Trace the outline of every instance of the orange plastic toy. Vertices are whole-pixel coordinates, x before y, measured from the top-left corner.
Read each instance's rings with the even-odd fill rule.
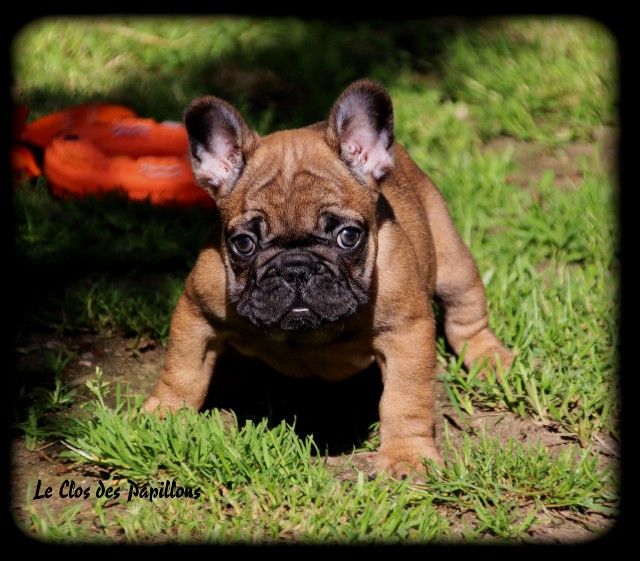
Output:
[[[15,179],[19,181],[41,175],[41,171],[32,152],[25,146],[21,145],[17,145],[11,148],[11,166]]]
[[[83,196],[121,190],[132,200],[148,199],[154,204],[168,204],[214,206],[214,202],[204,190],[195,184],[188,158],[188,142],[185,128],[180,123],[159,123],[150,119],[138,118],[132,110],[116,105],[97,104],[80,106],[51,114],[26,125],[20,138],[44,149],[44,171],[54,192],[59,195]]]
[[[74,129],[79,132],[82,128],[88,128],[103,123],[109,123],[117,120],[136,117],[135,112],[125,106],[102,104],[86,104],[55,112],[40,118],[26,125],[23,130],[21,136],[23,140],[41,148],[48,146],[55,137],[59,135],[69,134]]]
[[[109,156],[97,148],[93,143],[80,139],[55,138],[45,151],[44,165],[45,173],[56,194],[79,196],[90,194],[97,194],[122,189],[132,200],[143,200],[147,198],[154,204],[176,203],[186,205],[200,204],[206,206],[213,206],[213,201],[203,189],[194,184],[191,168],[186,155],[181,157],[169,156],[148,156],[137,158],[126,156]]]
[[[160,156],[184,156],[188,149],[188,141],[185,128],[179,123],[158,123],[152,119],[132,118],[123,118],[108,122],[103,121],[69,128],[66,134],[76,136],[91,141],[105,153],[113,155],[127,155],[133,157],[138,157],[151,155]]]

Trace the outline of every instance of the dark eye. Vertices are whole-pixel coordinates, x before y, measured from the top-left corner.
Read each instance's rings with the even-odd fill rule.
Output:
[[[242,256],[248,256],[252,254],[255,250],[256,244],[254,240],[251,236],[242,234],[234,237],[231,240],[232,247],[235,253]]]
[[[361,239],[362,235],[362,231],[358,228],[354,227],[346,227],[341,230],[338,234],[337,239],[337,243],[341,248],[346,249],[352,249],[356,247],[359,243]]]

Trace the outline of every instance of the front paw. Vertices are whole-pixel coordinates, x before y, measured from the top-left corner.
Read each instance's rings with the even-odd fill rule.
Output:
[[[373,463],[377,472],[383,472],[388,474],[395,478],[402,479],[410,477],[415,481],[423,480],[425,472],[424,459],[432,460],[436,465],[441,466],[443,462],[441,457],[435,446],[431,444],[403,444],[389,445],[382,448],[374,458]]]

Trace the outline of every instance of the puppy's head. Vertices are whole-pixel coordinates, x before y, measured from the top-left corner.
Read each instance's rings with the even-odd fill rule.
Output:
[[[214,97],[197,98],[187,109],[185,115],[195,179],[216,199],[222,221],[223,251],[227,273],[228,298],[239,314],[259,327],[289,331],[315,329],[327,323],[339,321],[355,313],[368,299],[377,248],[376,204],[378,197],[378,184],[392,168],[393,112],[390,97],[383,87],[371,81],[359,81],[348,87],[334,104],[327,122],[309,128],[277,132],[261,138],[250,129],[238,111],[226,102]]]

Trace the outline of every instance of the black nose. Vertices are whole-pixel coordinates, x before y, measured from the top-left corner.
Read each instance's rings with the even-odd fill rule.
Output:
[[[295,285],[305,284],[317,269],[317,265],[304,256],[300,255],[289,255],[279,265],[277,274],[287,282],[288,284]]]
[[[306,264],[302,264],[298,265],[290,265],[280,270],[278,274],[289,284],[302,284],[308,281],[312,273],[310,266]]]

